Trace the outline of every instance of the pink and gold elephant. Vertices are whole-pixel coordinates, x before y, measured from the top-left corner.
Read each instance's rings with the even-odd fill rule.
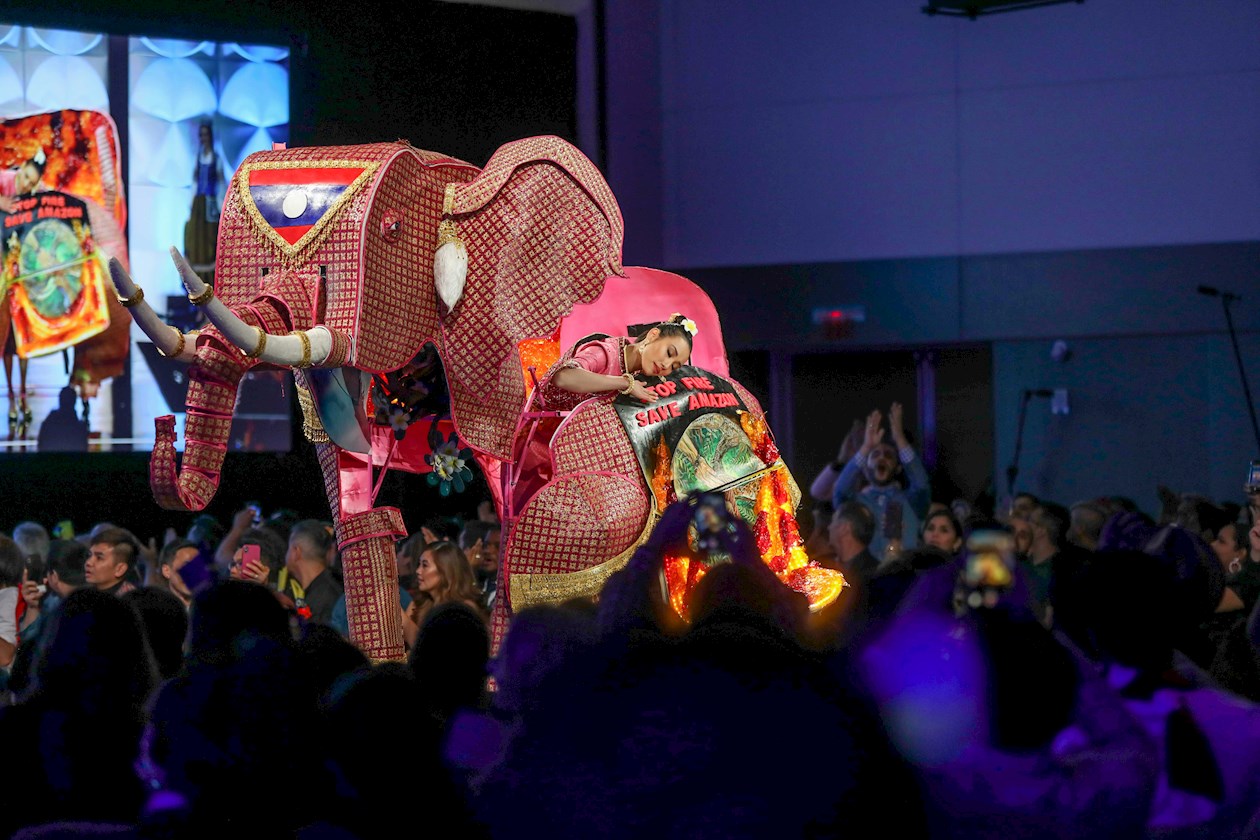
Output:
[[[191,299],[203,308],[212,326],[184,335],[161,322],[120,264],[110,265],[119,296],[162,353],[190,361],[184,455],[177,468],[174,417],[161,417],[149,472],[157,503],[173,510],[202,510],[217,490],[239,382],[256,364],[293,369],[310,439],[315,441],[342,556],[351,638],[376,660],[403,656],[393,545],[406,532],[398,509],[375,506],[374,467],[420,470],[429,426],[406,411],[422,388],[409,379],[435,351],[444,369],[451,421],[489,477],[498,478],[518,460],[519,422],[528,400],[521,348],[554,339],[566,315],[598,298],[609,280],[621,282],[622,219],[616,201],[600,173],[578,150],[557,137],[537,137],[505,144],[483,168],[402,143],[274,150],[250,155],[233,177],[221,216],[214,289],[207,287],[174,249],[172,254]],[[623,538],[583,540],[591,567],[624,552]],[[618,515],[631,542],[644,532],[649,518],[640,498]],[[504,517],[508,547],[500,592],[512,593],[511,575],[531,573],[510,561],[515,517]],[[510,599],[504,597],[496,629],[501,633]],[[379,402],[382,384],[389,393],[389,405]]]

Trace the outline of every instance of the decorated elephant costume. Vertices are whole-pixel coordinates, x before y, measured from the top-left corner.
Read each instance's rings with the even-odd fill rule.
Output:
[[[250,155],[234,175],[221,215],[215,288],[206,287],[177,252],[172,253],[191,300],[203,308],[212,326],[186,335],[162,323],[119,264],[110,265],[119,296],[161,352],[190,361],[184,456],[176,468],[174,416],[161,417],[149,472],[155,498],[164,509],[202,510],[217,490],[239,383],[246,372],[258,364],[293,368],[308,437],[316,444],[342,559],[351,638],[375,660],[403,657],[393,543],[407,532],[397,508],[375,506],[373,467],[418,470],[429,428],[424,409],[425,384],[412,378],[435,349],[444,369],[450,419],[489,476],[512,462],[529,380],[522,373],[522,344],[554,335],[572,308],[599,298],[607,277],[621,275],[622,216],[600,172],[574,147],[554,136],[506,143],[483,168],[401,143],[271,150]],[[645,531],[642,510],[617,515],[632,538]],[[511,593],[512,560],[506,551],[501,591]],[[372,407],[384,386],[388,403]],[[507,598],[495,630],[506,624]],[[504,519],[510,550],[512,519]]]

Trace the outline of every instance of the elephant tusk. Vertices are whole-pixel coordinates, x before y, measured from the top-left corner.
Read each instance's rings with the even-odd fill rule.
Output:
[[[218,329],[225,338],[247,355],[262,342],[259,329],[246,323],[214,295],[213,288],[204,283],[177,249],[172,246],[170,253],[180,278],[188,293],[190,300],[203,309],[207,317]]]
[[[326,360],[332,348],[332,336],[324,327],[316,327],[311,330],[282,335],[266,333],[261,328],[249,325],[214,295],[213,289],[204,283],[177,249],[171,247],[171,256],[191,301],[202,307],[207,317],[219,330],[221,334],[247,356],[269,364],[286,367],[307,367],[320,364]]]
[[[129,311],[135,322],[163,356],[191,361],[195,355],[196,332],[186,334],[175,328],[164,323],[154,310],[144,300],[144,292],[132,279],[116,258],[111,258],[109,268],[112,280],[120,301]]]

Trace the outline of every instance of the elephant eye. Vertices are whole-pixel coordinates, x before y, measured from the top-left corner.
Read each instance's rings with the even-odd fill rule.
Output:
[[[401,218],[387,213],[383,218],[381,224],[381,235],[384,240],[390,242],[396,241],[401,237],[402,229]]]

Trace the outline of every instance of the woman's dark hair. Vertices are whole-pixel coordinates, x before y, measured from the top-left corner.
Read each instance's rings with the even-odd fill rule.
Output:
[[[21,551],[15,542],[6,536],[0,535],[0,587],[6,587],[17,586],[21,583],[21,579],[25,564]]]
[[[470,567],[463,553],[455,543],[442,541],[428,545],[424,550],[430,552],[434,562],[442,576],[445,586],[436,593],[437,597],[432,599],[436,604],[451,601],[461,601],[478,602],[480,594],[475,585],[475,580]]]
[[[1250,546],[1248,535],[1251,527],[1247,517],[1240,515],[1238,519],[1233,523],[1235,526],[1235,535],[1234,544],[1235,550],[1249,552]]]
[[[113,595],[91,588],[81,588],[71,593],[54,613],[35,665],[34,689],[48,702],[72,707],[110,719],[112,713],[124,713],[118,724],[137,723],[143,718],[143,706],[158,682],[157,668],[140,616],[132,605]]]
[[[964,531],[961,523],[951,509],[946,508],[931,512],[924,519],[920,531],[921,538],[925,534],[928,525],[934,518],[946,518],[954,530],[960,541],[963,539]]]
[[[290,509],[278,509],[267,518],[264,525],[278,535],[286,545],[292,528],[300,519],[297,513]]]
[[[420,557],[429,546],[421,532],[417,531],[400,542],[396,548],[396,557],[409,560],[413,568],[418,568]]]
[[[47,569],[49,573],[56,572],[62,582],[73,587],[83,586],[85,580],[84,566],[89,554],[89,549],[81,543],[75,540],[53,540],[50,545]]]
[[[684,338],[690,351],[693,347],[693,338],[691,334],[683,325],[687,318],[681,314],[675,313],[667,319],[645,330],[635,341],[640,341],[649,329],[657,329],[662,337],[678,336]]]

